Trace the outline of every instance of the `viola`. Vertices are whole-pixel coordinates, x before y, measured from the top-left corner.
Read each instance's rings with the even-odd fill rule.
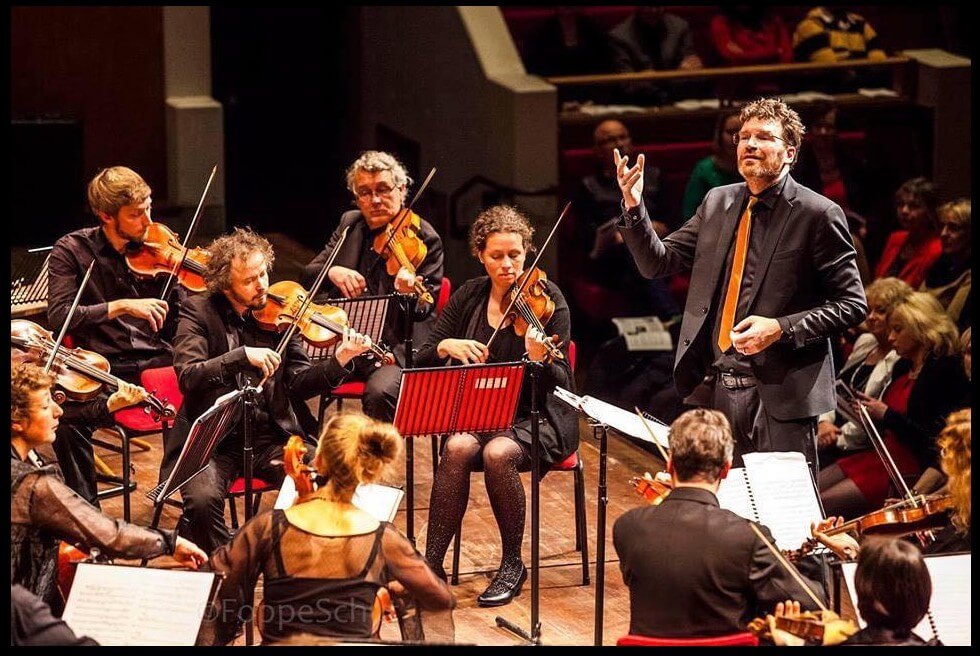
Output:
[[[647,473],[642,477],[634,477],[630,479],[630,483],[634,490],[639,494],[651,505],[659,505],[669,494],[672,490],[672,486],[664,482],[656,480]]]
[[[202,276],[211,254],[204,248],[186,248],[180,243],[179,236],[162,223],[149,223],[146,236],[141,244],[133,243],[133,248],[125,253],[125,258],[128,268],[139,276],[150,277],[173,272],[178,282],[191,291],[202,292],[207,288]]]
[[[857,624],[851,620],[842,619],[835,612],[828,610],[822,611],[806,611],[794,617],[777,616],[773,618],[775,628],[807,641],[816,643],[822,646],[831,646],[838,645],[859,631]],[[763,618],[755,618],[748,624],[748,630],[760,637],[772,641],[771,629],[768,621]]]
[[[309,293],[299,284],[291,281],[280,281],[270,286],[267,293],[268,303],[260,310],[252,310],[253,316],[261,328],[281,333],[294,323],[305,341],[322,349],[341,339],[344,329],[349,327],[347,313],[341,308],[327,304],[308,303],[305,310],[302,309]],[[372,342],[369,353],[377,358],[376,366],[395,363],[394,355],[383,344],[376,344]]]
[[[386,259],[386,270],[389,275],[395,276],[401,268],[407,269],[412,276],[416,276],[416,271],[427,255],[427,247],[420,235],[421,225],[421,217],[407,207],[400,210],[375,238],[373,244],[373,250]],[[426,286],[416,279],[413,286],[420,302],[434,303],[434,299]]]
[[[110,365],[107,359],[98,353],[80,348],[69,349],[60,345],[51,370],[56,377],[56,385],[62,390],[56,393],[55,401],[61,403],[67,398],[78,401],[87,401],[98,395],[104,385],[115,392],[123,381],[110,373]],[[11,321],[11,344],[18,349],[12,349],[11,363],[32,362],[43,367],[56,346],[51,332],[28,320],[18,319]],[[176,412],[172,405],[154,396],[153,391],[148,391],[144,409],[157,421],[174,419]]]
[[[89,558],[90,554],[81,550],[69,543],[62,541],[59,544],[57,567],[57,588],[62,598],[66,603],[73,582],[78,563],[83,561]]]
[[[948,522],[948,515],[954,508],[952,496],[948,494],[912,497],[849,521],[824,532],[828,537],[846,532],[856,533],[860,535],[876,535],[903,536],[941,527]]]
[[[510,321],[514,331],[519,336],[524,336],[531,325],[544,334],[546,325],[552,317],[555,309],[555,303],[548,294],[545,283],[547,277],[543,270],[533,267],[521,275],[501,301],[500,310],[503,314],[511,310],[504,318],[505,322]],[[561,349],[562,344],[558,335],[552,335],[546,345],[548,352],[546,360],[565,359]]]

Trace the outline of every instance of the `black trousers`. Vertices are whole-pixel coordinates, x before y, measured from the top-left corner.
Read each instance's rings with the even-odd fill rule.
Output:
[[[758,388],[754,385],[733,389],[725,386],[720,380],[715,380],[711,398],[711,407],[722,412],[731,424],[735,446],[733,466],[739,467],[743,465],[742,454],[754,452],[794,451],[804,454],[815,480],[818,467],[816,440],[817,416],[790,420],[778,420],[767,411],[758,394]]]

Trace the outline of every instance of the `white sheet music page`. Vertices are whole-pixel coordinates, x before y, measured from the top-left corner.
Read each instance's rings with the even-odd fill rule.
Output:
[[[194,645],[209,600],[214,573],[79,563],[62,619],[79,635],[90,636],[102,645],[121,646],[190,646]]]
[[[930,604],[930,610],[935,621],[939,639],[947,646],[968,646],[972,644],[971,594],[972,590],[972,556],[969,552],[962,554],[936,555],[925,556],[925,561],[929,570],[933,588]],[[846,562],[841,565],[844,578],[855,609],[857,609],[857,601],[854,589],[854,576],[857,562]],[[926,615],[913,631],[920,637],[928,641],[934,636]],[[867,624],[858,614],[859,625],[864,628]]]
[[[798,452],[747,453],[743,456],[750,486],[758,510],[760,522],[769,528],[779,548],[785,550],[796,550],[810,537],[809,522],[823,519],[816,491],[804,455]]]
[[[618,330],[620,335],[624,336],[628,351],[673,351],[672,337],[659,318],[655,316],[645,317],[616,317],[612,319]]]
[[[560,387],[556,387],[553,393],[562,400],[596,420],[626,435],[648,442],[652,443],[649,433],[640,419],[636,414],[590,396],[578,396]],[[669,449],[669,426],[655,419],[646,421],[656,439],[665,449]]]
[[[731,511],[749,520],[758,522],[759,520],[749,489],[746,477],[746,471],[742,468],[732,468],[725,479],[721,481],[717,495],[720,507]]]
[[[352,504],[367,512],[380,521],[393,521],[405,492],[401,488],[380,484],[358,484],[352,499]],[[287,476],[284,480],[274,506],[275,509],[285,509],[291,507],[295,502],[297,495],[293,480]]]

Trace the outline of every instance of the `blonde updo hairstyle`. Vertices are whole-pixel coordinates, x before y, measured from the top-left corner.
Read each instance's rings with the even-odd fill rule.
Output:
[[[353,493],[358,484],[375,482],[380,479],[387,465],[397,458],[402,448],[402,438],[393,425],[377,421],[359,413],[350,412],[334,415],[324,425],[318,443],[313,463],[318,473],[330,481],[335,490],[345,495]]]

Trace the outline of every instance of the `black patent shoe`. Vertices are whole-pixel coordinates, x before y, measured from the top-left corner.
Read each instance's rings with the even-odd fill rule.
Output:
[[[509,580],[498,571],[498,574],[482,594],[478,597],[477,602],[480,607],[490,607],[506,605],[515,597],[519,594],[524,583],[527,577],[527,568],[522,564],[519,575],[516,580]]]

